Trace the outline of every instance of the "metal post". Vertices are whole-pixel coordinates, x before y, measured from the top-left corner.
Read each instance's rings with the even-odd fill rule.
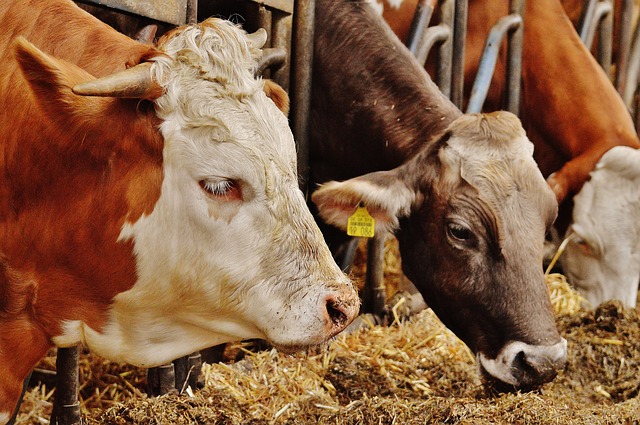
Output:
[[[378,235],[368,240],[367,245],[367,257],[366,280],[362,296],[364,312],[373,314],[378,316],[382,316],[386,302],[386,289],[384,285],[384,244],[385,240],[384,236]]]
[[[621,9],[619,13],[618,32],[618,52],[615,82],[616,88],[620,94],[623,94],[625,85],[628,79],[627,74],[629,63],[629,58],[631,47],[631,42],[633,30],[633,0],[621,0]]]
[[[481,111],[491,83],[501,44],[507,32],[516,30],[514,29],[522,27],[522,17],[518,14],[511,14],[501,18],[491,29],[487,38],[484,50],[478,68],[477,74],[472,88],[470,97],[466,111],[468,113],[476,113]],[[512,74],[515,74],[514,81],[508,80],[507,90],[514,90],[517,92],[509,97],[505,95],[505,99],[510,98],[512,102],[510,111],[516,113],[519,100],[520,82],[519,73],[521,61],[515,61],[515,66],[518,70],[512,70]]]
[[[434,80],[444,95],[450,99],[452,96],[452,72],[453,50],[453,34],[455,11],[455,0],[442,0],[440,4],[440,9],[441,25],[447,26],[449,30],[449,36],[441,45],[437,52],[435,77]]]
[[[78,366],[79,362],[79,346],[67,348],[59,348],[57,353],[56,364],[57,375],[56,390],[51,423],[55,425],[80,425],[82,422],[81,418],[80,405],[78,400],[79,372]]]
[[[298,146],[298,173],[300,186],[304,192],[308,183],[309,169],[309,129],[313,52],[315,5],[315,0],[296,0],[294,7],[294,33],[292,61],[294,75],[292,83],[293,88],[291,98],[292,102],[291,123],[292,131]]]
[[[275,48],[280,48],[289,53],[291,52],[291,44],[292,26],[293,18],[291,14],[274,13],[274,17],[272,39],[272,46]],[[271,75],[272,79],[288,92],[290,84],[291,60],[289,56],[282,66],[277,69],[272,71]]]
[[[464,66],[465,46],[466,28],[468,9],[468,0],[456,0],[455,5],[455,14],[454,21],[453,42],[451,100],[458,108],[462,108],[463,101],[464,79]]]
[[[597,5],[595,19],[597,20],[598,34],[598,45],[596,58],[608,77],[610,74],[612,59],[613,29],[613,7],[611,3],[607,2],[602,2]]]
[[[411,52],[417,57],[420,50],[424,35],[429,25],[434,9],[435,0],[419,0],[416,6],[416,10],[409,29],[407,39],[405,43],[409,50]]]
[[[519,23],[515,25],[508,33],[508,46],[506,80],[507,78],[507,89],[505,93],[505,109],[517,115],[520,113],[520,98],[522,65],[523,31],[523,26],[525,7],[525,0],[512,0],[510,3],[510,12],[511,16],[519,16]]]
[[[202,387],[201,381],[202,358],[200,352],[196,352],[188,356],[188,366],[189,368],[187,384],[194,390]]]
[[[187,0],[186,21],[187,24],[193,24],[197,22],[198,4],[198,0]]]

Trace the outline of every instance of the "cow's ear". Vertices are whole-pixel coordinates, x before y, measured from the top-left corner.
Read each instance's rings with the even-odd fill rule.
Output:
[[[399,218],[408,215],[416,196],[415,192],[400,178],[396,170],[371,173],[341,182],[332,181],[323,185],[312,195],[312,199],[317,206],[321,217],[328,223],[346,230],[348,220],[353,214],[359,205],[363,205],[375,220],[376,232],[390,232],[397,228]]]
[[[287,117],[289,112],[290,102],[289,97],[286,91],[279,85],[271,80],[264,80],[263,90],[265,93]]]
[[[59,117],[63,114],[79,110],[97,113],[103,109],[105,103],[110,100],[93,97],[73,95],[71,88],[78,83],[94,79],[89,73],[74,65],[46,54],[22,37],[17,37],[14,43],[15,56],[25,78],[28,82],[36,97],[39,104],[49,116]]]

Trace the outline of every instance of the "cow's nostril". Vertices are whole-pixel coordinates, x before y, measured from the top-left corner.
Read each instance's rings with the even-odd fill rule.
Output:
[[[328,315],[334,327],[342,329],[347,324],[349,319],[346,313],[344,312],[345,308],[345,303],[337,299],[333,298],[329,298],[326,303],[326,307]]]

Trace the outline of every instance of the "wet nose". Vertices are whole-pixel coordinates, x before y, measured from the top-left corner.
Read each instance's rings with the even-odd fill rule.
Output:
[[[479,361],[485,372],[501,382],[511,385],[518,390],[528,390],[536,388],[543,384],[551,381],[557,375],[557,371],[566,365],[567,355],[567,341],[562,337],[558,343],[551,345],[533,345],[518,341],[510,343],[502,349],[496,359],[487,359],[483,354],[479,353]]]
[[[340,291],[332,292],[325,297],[325,304],[327,323],[329,324],[331,336],[337,334],[349,325],[358,314],[360,305],[360,301],[355,289],[351,288]]]

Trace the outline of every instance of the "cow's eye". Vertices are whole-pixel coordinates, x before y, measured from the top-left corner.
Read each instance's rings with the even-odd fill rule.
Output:
[[[455,239],[459,241],[464,242],[469,241],[472,237],[472,233],[470,229],[464,226],[457,223],[447,223],[447,231],[450,236]]]
[[[239,185],[234,180],[223,179],[225,180],[218,180],[214,181],[210,180],[200,180],[199,185],[210,197],[227,200],[236,200],[241,199],[241,191]]]

